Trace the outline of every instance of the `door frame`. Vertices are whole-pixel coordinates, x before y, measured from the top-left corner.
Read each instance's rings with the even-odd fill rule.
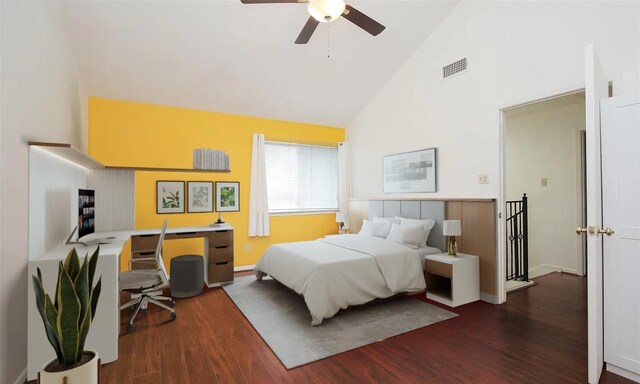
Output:
[[[498,218],[497,223],[498,258],[497,269],[498,282],[497,287],[497,300],[498,304],[506,302],[506,279],[504,274],[506,266],[506,236],[504,210],[506,203],[506,118],[505,114],[509,110],[564,96],[580,93],[585,91],[585,84],[574,84],[574,85],[542,93],[516,99],[501,104],[496,107],[496,117],[498,129],[499,147],[499,176],[500,190],[497,207]]]

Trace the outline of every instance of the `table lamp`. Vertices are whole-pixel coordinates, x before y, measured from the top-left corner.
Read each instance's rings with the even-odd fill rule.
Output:
[[[461,236],[461,220],[444,220],[443,225],[443,235],[448,237],[447,245],[448,255],[455,256],[457,255],[457,248],[455,236]]]
[[[346,214],[342,212],[337,212],[336,215],[336,221],[339,225],[339,234],[344,234],[344,224],[346,220]]]

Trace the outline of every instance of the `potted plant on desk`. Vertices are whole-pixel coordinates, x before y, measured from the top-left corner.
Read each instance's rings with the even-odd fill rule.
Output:
[[[84,351],[84,345],[93,319],[94,319],[101,288],[101,278],[93,288],[93,282],[99,251],[99,246],[90,258],[88,253],[81,265],[75,249],[71,250],[63,263],[59,263],[58,276],[54,299],[44,291],[41,272],[38,267],[37,276],[32,276],[36,300],[36,305],[44,323],[45,330],[48,340],[55,351],[57,358],[48,363],[38,374],[38,382],[42,384],[97,384],[99,380],[99,372],[100,366],[98,353],[94,351]]]

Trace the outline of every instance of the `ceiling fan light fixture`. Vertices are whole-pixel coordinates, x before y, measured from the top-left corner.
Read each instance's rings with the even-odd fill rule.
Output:
[[[344,12],[346,7],[344,0],[309,0],[308,10],[309,14],[315,19],[320,22],[331,22],[335,20],[341,16]]]

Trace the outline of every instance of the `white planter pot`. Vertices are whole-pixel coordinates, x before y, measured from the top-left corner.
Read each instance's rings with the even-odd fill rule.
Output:
[[[98,352],[86,350],[85,352],[90,352],[94,353],[94,357],[89,361],[82,365],[68,370],[57,372],[48,372],[44,369],[51,364],[54,360],[45,365],[38,375],[38,384],[99,384],[99,372],[100,368]]]

